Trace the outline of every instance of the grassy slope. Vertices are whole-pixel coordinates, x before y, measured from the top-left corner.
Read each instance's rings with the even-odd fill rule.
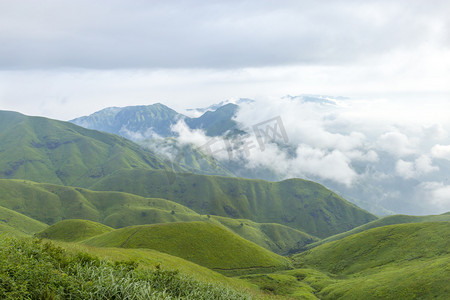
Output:
[[[318,241],[319,239],[303,232],[283,225],[272,223],[258,223],[244,219],[234,219],[216,216],[211,216],[209,221],[213,221],[217,224],[223,225],[234,233],[265,248],[282,255],[285,255],[293,249],[297,248],[315,241]]]
[[[342,239],[337,241],[328,243],[298,255],[294,256],[298,269],[262,275],[250,275],[243,278],[266,290],[299,299],[448,299],[450,295],[450,242],[450,222],[430,222],[393,225],[368,230]]]
[[[450,254],[450,222],[429,222],[425,223],[417,223],[394,225],[387,226],[371,229],[345,238],[341,240],[325,244],[303,253],[293,256],[300,264],[317,268],[317,269],[337,274],[350,274],[359,272],[365,269],[384,265],[389,263],[419,259],[433,258],[437,256]]]
[[[243,271],[255,269],[281,269],[289,267],[288,260],[242,238],[219,226],[203,222],[189,222],[187,223],[175,223],[135,226],[120,229],[90,239],[82,242],[87,245],[102,247],[139,248],[152,249],[186,259],[203,266],[223,272]]]
[[[325,237],[348,230],[376,219],[373,215],[357,207],[321,185],[313,182],[299,179],[292,179],[279,182],[271,182],[258,180],[189,174],[174,174],[161,171],[135,170],[128,171],[123,170],[101,180],[90,188],[97,190],[113,190],[133,193],[143,196],[158,197],[175,201],[188,207],[202,214],[211,214],[228,217],[249,219],[258,222],[283,224],[319,237]]]
[[[368,223],[357,227],[353,229],[346,232],[335,235],[313,243],[307,245],[298,249],[305,251],[324,244],[334,241],[342,239],[348,236],[368,230],[374,228],[390,225],[411,223],[428,222],[433,222],[450,221],[450,213],[438,215],[419,216],[399,215],[394,215],[385,217]]]
[[[63,122],[40,117],[28,117],[15,112],[0,111],[0,178],[18,178],[58,184],[85,186],[92,184],[102,177],[121,169],[143,168],[152,169],[159,169],[167,167],[151,152],[144,150],[135,144],[123,138],[109,134],[86,129],[67,122]]]
[[[226,277],[208,269],[176,257],[150,250],[114,249],[89,247],[74,243],[52,242],[26,238],[19,239],[10,237],[0,236],[0,269],[9,270],[0,274],[2,284],[0,290],[0,298],[7,299],[31,298],[36,299],[101,299],[267,299],[271,298],[259,292],[257,288],[243,281]]]
[[[23,214],[51,225],[64,219],[84,219],[99,222],[114,228],[118,228],[135,225],[189,221],[206,221],[223,226],[235,233],[265,248],[280,254],[285,254],[293,248],[318,240],[316,238],[302,232],[289,227],[277,224],[262,224],[243,219],[237,220],[223,217],[200,215],[188,208],[177,203],[168,200],[155,198],[147,198],[119,192],[104,192],[92,191],[84,189],[47,184],[42,184],[20,180],[0,180],[0,205],[19,212]],[[42,230],[42,228],[33,231],[36,232]]]
[[[29,235],[40,231],[45,229],[48,225],[33,219],[9,209],[0,206],[0,232],[7,232],[14,233],[20,235]]]
[[[99,223],[87,220],[80,220],[72,219],[70,220],[64,220],[57,223],[36,234],[36,237],[69,242],[74,242],[88,239],[89,238],[109,232],[113,231],[114,229]]]

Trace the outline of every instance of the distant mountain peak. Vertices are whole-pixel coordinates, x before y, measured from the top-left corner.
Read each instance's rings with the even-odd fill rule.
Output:
[[[287,95],[282,98],[285,99],[292,101],[300,101],[306,103],[314,103],[324,105],[336,105],[338,101],[346,100],[350,98],[339,96],[315,95],[316,94],[314,94],[302,94],[295,96]]]

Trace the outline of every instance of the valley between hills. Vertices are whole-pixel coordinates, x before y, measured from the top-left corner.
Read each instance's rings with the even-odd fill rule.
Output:
[[[345,199],[335,192],[313,181],[295,178],[278,181],[238,177],[232,165],[225,165],[195,148],[177,144],[177,137],[168,130],[179,118],[178,114],[162,105],[105,110],[93,115],[68,122],[39,117],[33,117],[10,111],[0,111],[0,299],[174,299],[449,299],[450,290],[450,213],[425,216],[391,215],[380,217]],[[230,140],[241,134],[232,118],[237,108],[228,104],[185,121],[192,128],[205,130],[210,137],[227,136]],[[149,127],[164,138],[162,143],[179,149],[186,147],[180,160],[169,160],[145,141],[132,141],[125,133],[130,130],[145,132]],[[129,130],[123,132],[123,122],[127,122]]]

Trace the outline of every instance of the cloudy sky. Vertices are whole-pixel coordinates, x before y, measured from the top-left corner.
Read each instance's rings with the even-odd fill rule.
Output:
[[[249,98],[258,100],[255,105],[243,107],[237,119],[248,126],[276,115],[281,116],[297,155],[293,159],[276,147],[269,148],[263,153],[254,153],[247,162],[247,167],[261,166],[275,168],[282,174],[318,180],[345,194],[380,205],[393,211],[408,213],[438,213],[450,210],[450,118],[450,0],[380,0],[368,1],[346,0],[223,1],[81,0],[0,0],[0,109],[66,120],[89,114],[106,107],[150,104],[161,102],[181,112],[186,108],[203,107],[228,99]],[[315,94],[350,97],[329,106],[307,104],[285,95]],[[206,139],[197,133],[185,132],[188,141]]]
[[[92,1],[44,0],[36,1],[14,0],[0,0],[0,110],[14,110],[33,115],[41,115],[66,120],[110,106],[124,106],[161,102],[179,110],[190,107],[204,106],[225,99],[242,97],[268,99],[285,95],[320,94],[348,96],[359,99],[375,99],[388,105],[415,102],[411,107],[432,106],[440,113],[450,96],[450,2],[445,0],[363,1],[349,0],[293,1],[233,1],[154,1],[124,0]]]

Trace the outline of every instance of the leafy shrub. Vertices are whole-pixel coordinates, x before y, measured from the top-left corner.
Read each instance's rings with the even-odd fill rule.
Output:
[[[118,262],[114,263],[80,252],[75,255],[71,255],[61,248],[51,243],[35,239],[22,239],[7,237],[0,237],[0,299],[131,299],[251,299],[251,295],[219,285],[201,282],[191,277],[180,274],[176,271],[167,271],[160,268],[154,270],[138,268],[137,262]]]

